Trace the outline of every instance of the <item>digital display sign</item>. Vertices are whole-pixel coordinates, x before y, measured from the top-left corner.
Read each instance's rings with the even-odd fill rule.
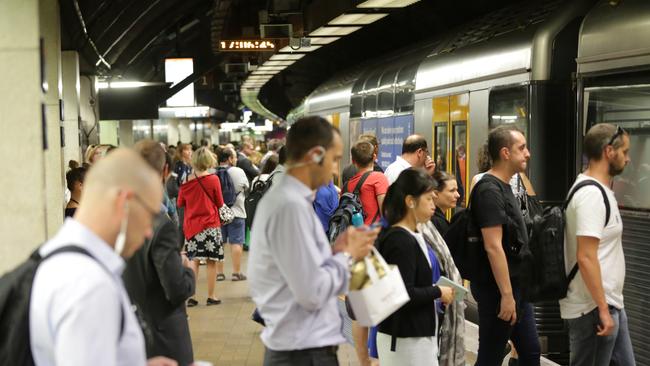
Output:
[[[266,40],[220,40],[219,43],[219,50],[222,51],[238,52],[243,51],[253,52],[257,51],[261,52],[276,51],[276,46],[274,42]]]

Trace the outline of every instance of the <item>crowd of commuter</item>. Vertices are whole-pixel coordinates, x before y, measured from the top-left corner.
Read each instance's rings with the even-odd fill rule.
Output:
[[[347,341],[342,332],[344,317],[354,316],[340,306],[350,287],[351,267],[376,250],[388,264],[398,267],[409,301],[377,324],[368,328],[353,320],[352,331],[356,354],[360,365],[465,365],[465,304],[457,289],[466,285],[478,305],[479,343],[476,365],[501,365],[510,341],[519,365],[540,365],[541,349],[532,305],[526,295],[525,258],[531,234],[529,202],[536,193],[525,174],[530,155],[524,133],[507,125],[492,130],[477,159],[479,171],[468,190],[472,218],[479,231],[482,246],[475,270],[479,275],[467,284],[454,261],[452,244],[446,235],[453,226],[452,213],[464,210],[457,177],[435,165],[424,136],[412,135],[403,140],[401,155],[383,171],[376,161],[380,142],[372,135],[361,135],[346,152],[338,129],[321,117],[305,117],[293,124],[284,140],[270,140],[262,151],[251,138],[217,147],[203,140],[200,147],[182,143],[170,147],[150,140],[139,141],[132,149],[101,145],[88,147],[82,165],[71,160],[67,174],[66,220],[58,234],[37,250],[43,261],[34,274],[29,311],[30,351],[36,365],[191,365],[194,361],[186,308],[200,305],[195,289],[201,263],[207,270],[206,306],[219,305],[218,282],[228,279],[223,264],[227,247],[232,260],[231,281],[249,281],[250,293],[264,327],[260,335],[265,348],[264,365],[337,365],[337,346]],[[583,146],[589,163],[571,189],[576,189],[566,208],[565,273],[579,268],[560,303],[561,315],[568,323],[572,365],[635,365],[622,295],[626,267],[621,240],[622,224],[610,182],[628,164],[629,138],[625,131],[610,124],[597,124],[587,132]],[[332,220],[349,195],[357,198],[364,220],[331,236]],[[250,245],[247,276],[241,268],[245,245]],[[352,165],[339,167],[343,154],[350,154]],[[582,189],[578,185],[587,180],[596,182]]]

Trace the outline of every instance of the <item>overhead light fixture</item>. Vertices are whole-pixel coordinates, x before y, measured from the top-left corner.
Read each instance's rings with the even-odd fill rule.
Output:
[[[287,66],[291,65],[296,62],[292,60],[274,61],[271,60],[264,62],[263,66]]]
[[[420,1],[421,0],[368,0],[356,6],[359,8],[403,8]]]
[[[317,45],[325,45],[333,42],[341,38],[342,37],[314,37],[316,38],[311,38],[312,44]]]
[[[263,71],[267,71],[276,70],[281,71],[279,70],[283,70],[288,67],[286,66],[262,66],[258,68],[258,70]]]
[[[328,23],[328,24],[333,25],[365,25],[370,24],[374,22],[383,18],[389,14],[386,13],[375,13],[371,14],[344,14],[339,16]]]
[[[97,89],[109,89],[107,88],[115,89],[138,88],[150,86],[162,86],[168,84],[163,82],[151,82],[129,81],[97,81],[96,84]]]
[[[275,76],[273,75],[277,74],[278,70],[263,70],[259,71],[252,72],[251,75],[260,76]]]
[[[348,35],[360,29],[360,26],[352,26],[348,27],[336,26],[333,27],[329,26],[323,26],[310,33],[309,36],[315,37],[320,36],[343,36]]]
[[[271,56],[270,60],[276,61],[277,60],[298,60],[305,56],[304,54],[276,54],[272,56]]]
[[[322,46],[317,46],[313,45],[309,47],[302,47],[295,49],[291,48],[290,46],[286,46],[278,51],[281,53],[304,53],[311,52],[321,47]]]

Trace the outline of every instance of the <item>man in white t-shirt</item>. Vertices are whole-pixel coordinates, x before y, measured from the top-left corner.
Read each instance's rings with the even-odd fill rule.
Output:
[[[225,148],[218,151],[219,168],[227,169],[227,172],[231,179],[235,188],[236,196],[235,202],[231,207],[236,218],[230,223],[221,227],[222,236],[223,242],[230,245],[233,270],[232,279],[234,281],[246,280],[246,276],[241,272],[241,260],[245,238],[245,225],[246,213],[244,203],[246,193],[249,188],[249,182],[244,170],[236,166],[237,162],[237,155],[235,151],[229,148]],[[220,281],[225,279],[223,272],[223,262],[217,262],[217,280]]]
[[[402,154],[396,158],[396,161],[390,164],[387,168],[384,173],[390,185],[391,184],[396,181],[402,171],[412,167],[425,169],[429,174],[433,174],[435,170],[435,163],[429,155],[426,139],[420,135],[415,134],[409,136],[404,140],[402,148]]]
[[[630,160],[628,155],[630,144],[629,136],[622,128],[609,124],[597,124],[588,131],[584,141],[584,153],[589,160],[588,168],[578,176],[573,186],[585,180],[593,180],[599,183],[606,193],[610,209],[610,217],[606,223],[606,207],[603,194],[598,186],[586,186],[575,193],[566,210],[565,253],[565,266],[567,275],[577,262],[579,271],[570,283],[566,298],[560,300],[561,317],[568,322],[570,335],[571,365],[609,365],[611,361],[618,365],[635,365],[634,357],[623,300],[623,291],[625,275],[625,261],[622,244],[623,225],[614,193],[609,187],[612,178],[622,172]]]

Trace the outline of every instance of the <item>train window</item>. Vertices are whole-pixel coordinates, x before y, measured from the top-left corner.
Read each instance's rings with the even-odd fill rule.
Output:
[[[584,99],[587,106],[584,123],[588,127],[598,123],[610,123],[620,126],[628,132],[630,139],[630,146],[629,155],[631,161],[621,175],[616,176],[613,180],[613,189],[619,204],[622,208],[650,210],[650,85],[637,85],[633,86],[585,88]]]
[[[434,153],[436,166],[436,170],[447,171],[447,165],[446,163],[447,159],[447,121],[442,123],[435,123],[434,127],[435,145],[435,151]]]
[[[377,111],[377,93],[378,85],[382,72],[378,71],[371,74],[366,81],[364,85],[363,98],[363,103],[362,116],[367,118],[376,117]]]
[[[397,70],[393,69],[386,72],[382,75],[379,85],[378,92],[378,98],[377,105],[378,113],[382,116],[388,116],[394,113],[395,78],[397,75]]]
[[[353,86],[351,94],[350,118],[358,118],[362,116],[363,104],[362,106],[363,97],[362,93],[365,79],[365,75],[361,75],[357,80]]]
[[[414,100],[415,78],[418,65],[414,64],[405,67],[400,70],[396,80],[395,97],[395,109],[396,113],[412,112],[414,109]]]
[[[492,129],[501,125],[514,124],[528,137],[528,128],[529,124],[528,113],[528,85],[517,85],[519,86],[501,89],[494,89],[490,91],[489,102],[489,128]]]
[[[458,190],[460,197],[457,202],[457,206],[461,207],[465,207],[465,192],[467,185],[467,154],[466,150],[467,132],[467,126],[465,121],[460,122],[453,122],[453,129],[452,139],[453,149],[453,164],[452,168],[457,182]]]

